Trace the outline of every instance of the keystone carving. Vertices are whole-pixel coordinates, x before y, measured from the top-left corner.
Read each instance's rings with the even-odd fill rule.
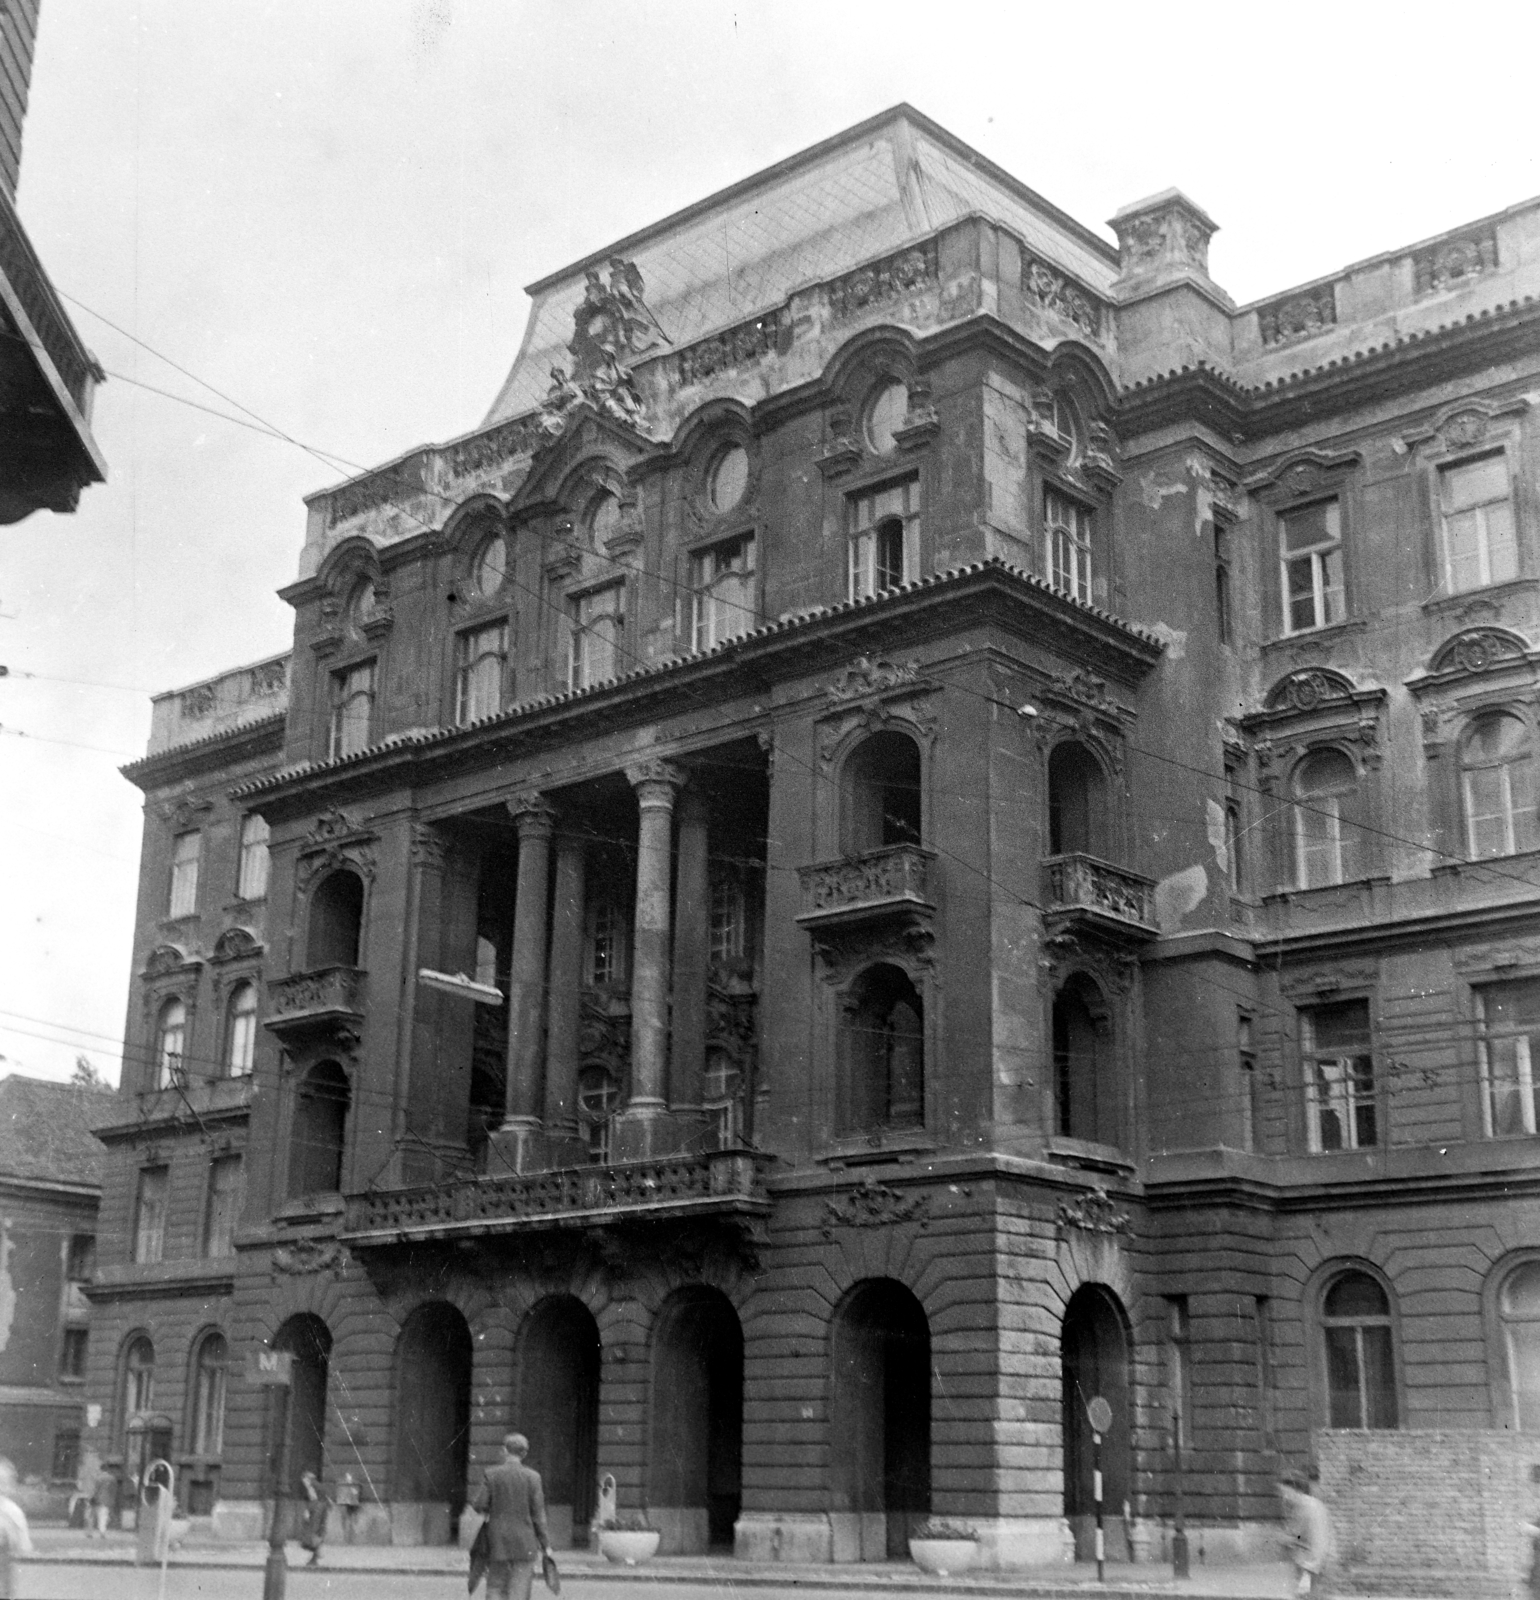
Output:
[[[827,693],[830,701],[843,702],[917,683],[919,676],[918,662],[896,664],[886,660],[862,655],[828,685]]]

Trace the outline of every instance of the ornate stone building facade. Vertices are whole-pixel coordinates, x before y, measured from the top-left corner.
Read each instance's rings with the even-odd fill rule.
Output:
[[[1113,1548],[1161,1549],[1178,1485],[1210,1552],[1247,1545],[1272,1514],[1272,1473],[1312,1457],[1321,1430],[1534,1427],[1540,1238],[1531,1042],[1540,1023],[1534,771],[1540,568],[1535,482],[1540,206],[1528,205],[1253,306],[1235,306],[1206,268],[1212,221],[1175,190],[1119,212],[1111,245],[916,113],[900,107],[537,283],[524,347],[482,428],[310,498],[290,656],[161,698],[150,753],[128,773],[148,794],[136,999],[106,1185],[95,1390],[115,1449],[143,1410],[220,1527],[260,1521],[267,1413],[225,1361],[265,1343],[295,1354],[288,1465],[361,1484],[360,1529],[404,1541],[452,1537],[468,1478],[512,1421],[529,1432],[562,1538],[584,1538],[602,1471],[684,1551],[725,1544],[766,1559],[881,1559],[926,1511],[974,1523],[995,1565],[1087,1553],[1092,1460],[1085,1400],[1105,1396]],[[166,1196],[159,1243],[142,1220]]]

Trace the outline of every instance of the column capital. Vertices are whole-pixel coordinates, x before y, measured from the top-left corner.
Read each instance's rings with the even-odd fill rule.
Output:
[[[672,806],[676,794],[687,782],[688,774],[682,767],[665,759],[653,757],[630,764],[625,768],[625,775],[635,791],[640,804]]]
[[[548,837],[554,832],[557,818],[556,810],[539,791],[528,791],[509,799],[504,803],[514,822],[520,838],[544,836]]]

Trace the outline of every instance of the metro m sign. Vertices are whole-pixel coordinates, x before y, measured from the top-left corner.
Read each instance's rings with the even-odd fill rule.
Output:
[[[292,1353],[259,1347],[246,1351],[246,1380],[260,1386],[288,1387],[291,1381]]]

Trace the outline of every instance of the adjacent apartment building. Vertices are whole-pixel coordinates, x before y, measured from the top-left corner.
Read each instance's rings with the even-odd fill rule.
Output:
[[[561,1540],[585,1541],[601,1473],[682,1552],[720,1546],[765,1559],[882,1560],[926,1513],[972,1523],[995,1566],[1089,1554],[1093,1396],[1112,1408],[1102,1448],[1114,1551],[1160,1552],[1178,1493],[1209,1554],[1250,1547],[1272,1517],[1275,1470],[1403,1436],[1423,1464],[1453,1438],[1540,1428],[1540,1211],[1533,1045],[1540,1032],[1536,751],[1540,706],[1540,201],[1239,307],[1208,274],[1209,216],[1174,189],[1119,211],[1109,240],[902,105],[540,280],[520,353],[482,426],[309,498],[291,653],[158,698],[149,753],[125,771],[147,796],[133,996],[105,1185],[91,1381],[109,1457],[147,1438],[182,1465],[190,1507],[235,1534],[260,1527],[271,1412],[238,1363],[259,1345],[291,1353],[286,1482],[308,1466],[361,1485],[361,1537],[451,1539],[468,1481],[511,1423],[529,1433]]]

